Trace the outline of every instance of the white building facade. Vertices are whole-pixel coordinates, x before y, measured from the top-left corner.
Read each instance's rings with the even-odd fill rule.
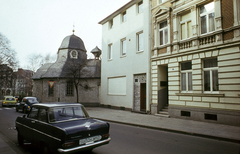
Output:
[[[150,27],[150,4],[149,0],[133,0],[128,3],[98,23],[102,25],[102,52],[101,85],[101,104],[111,107],[115,107],[123,109],[127,109],[138,112],[146,112],[150,111],[150,98],[151,94],[150,75],[150,36],[151,32]]]

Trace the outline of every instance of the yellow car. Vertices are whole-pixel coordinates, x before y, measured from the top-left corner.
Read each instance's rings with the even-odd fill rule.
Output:
[[[16,106],[17,101],[16,101],[15,97],[10,96],[6,96],[5,98],[4,96],[4,99],[2,103],[3,108],[5,106]]]

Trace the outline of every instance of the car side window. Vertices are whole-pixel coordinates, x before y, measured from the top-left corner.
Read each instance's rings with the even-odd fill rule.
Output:
[[[35,107],[33,107],[30,113],[29,112],[28,118],[37,119],[38,111],[39,109]]]
[[[38,120],[40,121],[47,122],[47,113],[46,109],[40,109],[39,111]]]

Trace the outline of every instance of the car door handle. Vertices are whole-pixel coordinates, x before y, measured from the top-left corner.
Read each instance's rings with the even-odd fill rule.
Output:
[[[35,123],[35,121],[31,121],[31,123]]]

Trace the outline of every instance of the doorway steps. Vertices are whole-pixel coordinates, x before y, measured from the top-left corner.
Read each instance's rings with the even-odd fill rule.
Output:
[[[168,106],[163,106],[165,107],[161,110],[160,110],[158,114],[154,114],[157,116],[169,118],[170,117],[168,111]]]

